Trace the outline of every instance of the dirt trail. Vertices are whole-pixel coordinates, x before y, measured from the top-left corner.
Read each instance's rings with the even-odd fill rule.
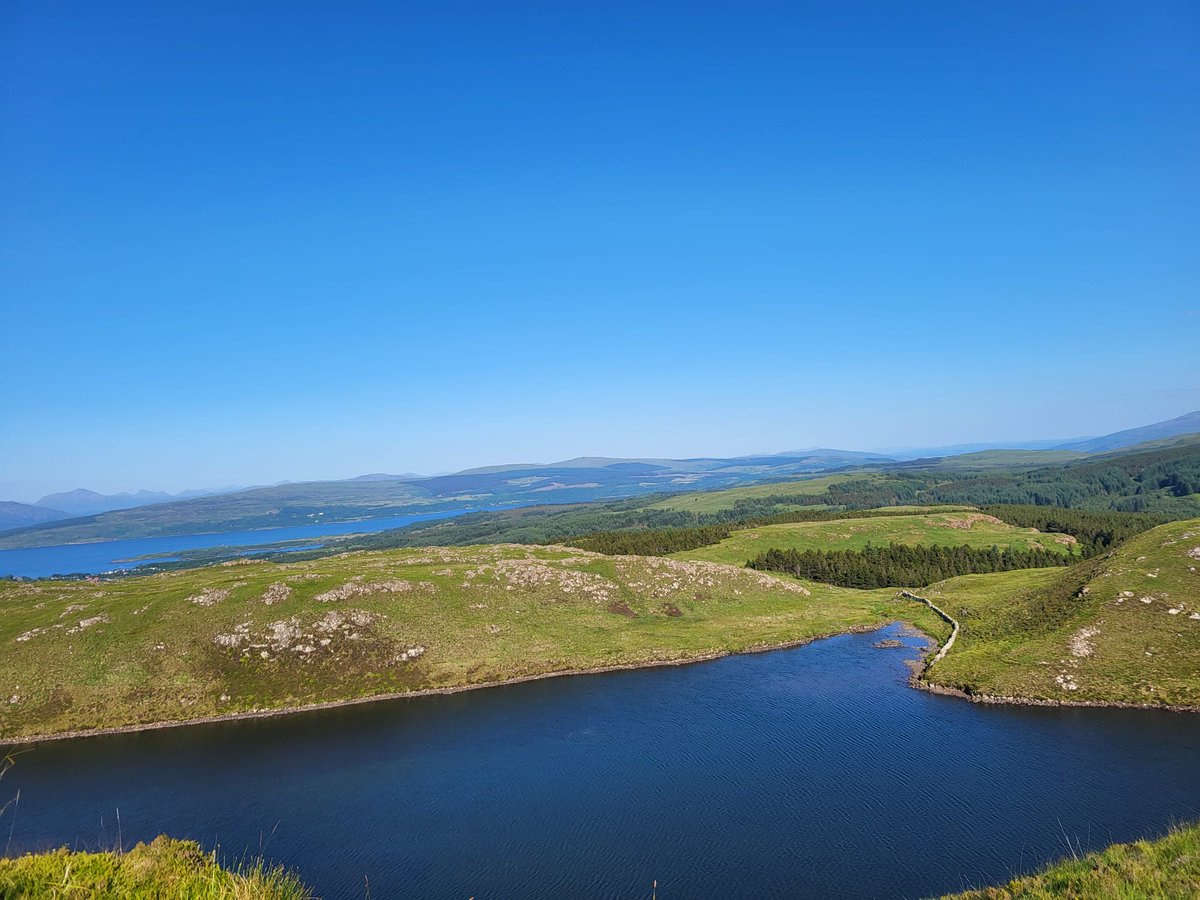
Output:
[[[926,665],[926,669],[943,658],[954,644],[960,629],[958,622],[930,600],[906,590],[901,590],[900,596],[924,603],[940,617],[952,626],[951,634],[945,643]]]

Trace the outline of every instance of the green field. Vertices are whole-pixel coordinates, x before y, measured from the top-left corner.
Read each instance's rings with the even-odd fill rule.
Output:
[[[1009,525],[993,517],[964,510],[935,512],[904,516],[864,518],[782,524],[737,530],[721,543],[673,554],[673,558],[703,560],[739,565],[769,549],[822,550],[860,550],[869,544],[878,547],[891,543],[953,546],[966,544],[972,547],[985,549],[995,546],[1024,550],[1039,547],[1068,554],[1076,541],[1068,535],[1043,534]]]
[[[1037,874],[1016,879],[1003,886],[976,890],[947,896],[944,900],[1081,900],[1190,900],[1200,895],[1200,826],[1193,825],[1176,829],[1160,839],[1113,845],[1101,851],[1075,856],[1052,865]]]
[[[938,636],[949,629],[926,608],[897,598],[892,590],[858,592],[709,563],[638,557],[608,557],[570,549],[503,545],[355,553],[285,564],[256,561],[102,582],[52,581],[0,584],[0,697],[0,738],[235,714],[429,689],[452,688],[562,671],[674,661],[785,643],[903,618]]]
[[[160,836],[149,844],[139,844],[126,852],[72,852],[66,849],[11,858],[0,858],[0,897],[57,900],[239,900],[308,900],[313,896],[293,874],[254,863],[227,869],[217,863],[215,854],[203,852],[198,844]]]
[[[973,693],[1052,700],[1125,702],[1158,705],[1200,706],[1200,518],[1163,525],[1132,538],[1112,553],[1067,569],[1038,569],[992,575],[972,575],[946,581],[918,592],[934,601],[960,622],[962,632],[951,653],[929,671],[929,681]]]
[[[677,495],[649,505],[648,509],[676,510],[697,513],[711,513],[734,509],[740,500],[753,500],[779,496],[796,496],[796,503],[789,508],[802,508],[813,503],[805,499],[823,494],[830,485],[851,481],[864,482],[878,480],[878,475],[857,473],[831,475],[800,480],[776,482],[741,488]],[[789,506],[785,505],[778,509],[783,512]]]

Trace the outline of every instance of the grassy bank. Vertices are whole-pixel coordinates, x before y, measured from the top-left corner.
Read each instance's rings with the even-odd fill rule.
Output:
[[[852,481],[872,482],[881,480],[879,476],[869,473],[839,474],[804,479],[775,482],[754,486],[676,495],[649,505],[650,509],[674,510],[685,511],[696,514],[711,513],[735,509],[739,504],[767,499],[778,500],[778,512],[790,508],[803,508],[820,502],[813,499],[822,496],[831,486]]]
[[[66,900],[207,900],[309,900],[312,896],[297,878],[284,870],[268,868],[258,863],[226,869],[219,864],[214,853],[204,853],[198,844],[160,836],[149,845],[139,844],[126,853],[57,851],[0,860],[0,897]]]
[[[952,652],[928,672],[929,682],[978,694],[1062,701],[1116,702],[1182,706],[1200,706],[1200,518],[1159,526],[1130,540],[1112,552],[1066,570],[1050,569],[958,577],[920,591],[960,621],[962,632]]]
[[[103,582],[59,581],[0,583],[0,738],[11,740],[28,736],[240,714],[410,692],[478,685],[550,673],[684,660],[798,641],[902,618],[938,637],[949,631],[932,613],[887,591],[854,591],[710,563],[638,557],[608,557],[565,548],[488,546],[355,553],[301,562],[257,561]]]
[[[1090,853],[1057,863],[1034,875],[1013,880],[1006,885],[946,896],[945,900],[1056,900],[1060,898],[1095,898],[1099,900],[1133,900],[1137,898],[1193,898],[1200,895],[1200,826],[1194,825],[1174,830],[1161,839],[1113,845],[1100,852]]]

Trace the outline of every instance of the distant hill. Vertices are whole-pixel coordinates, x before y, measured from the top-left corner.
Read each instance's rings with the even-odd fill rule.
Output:
[[[1085,452],[1059,449],[999,449],[965,453],[944,457],[933,461],[938,468],[949,469],[978,469],[999,468],[1008,469],[1026,466],[1032,467],[1083,459],[1089,455]]]
[[[1171,437],[1142,442],[1129,447],[1097,454],[1089,454],[1089,458],[1104,459],[1157,450],[1163,450],[1200,445],[1200,432],[1176,435]]]
[[[4,530],[24,527],[69,518],[70,514],[61,510],[12,501],[0,501],[0,530]]]
[[[72,516],[94,515],[114,510],[129,509],[154,504],[165,503],[210,495],[210,491],[192,490],[174,494],[158,491],[141,490],[134,493],[126,492],[108,495],[82,488],[48,495],[37,501],[37,506],[65,512]]]
[[[915,475],[923,469],[994,479],[1007,470],[1014,478],[1034,468],[1056,465],[1080,466],[1113,453],[1128,454],[1131,446],[1163,450],[1187,443],[1186,431],[1200,432],[1200,411],[1166,422],[1052,449],[996,449],[947,457],[898,460],[885,454],[822,448],[735,457],[645,458],[580,457],[554,463],[523,463],[483,467],[446,475],[420,476],[372,473],[345,480],[284,483],[223,493],[187,492],[191,497],[146,491],[106,496],[82,489],[44,497],[39,504],[51,508],[50,519],[0,526],[0,548],[47,546],[61,543],[232,531],[376,519],[406,514],[585,503],[629,498],[652,493],[714,492],[737,487],[788,482],[825,474],[905,472]],[[968,501],[949,496],[947,502],[1047,502],[1027,499],[1033,489],[1025,484],[1011,496],[997,489]],[[1057,471],[1050,473],[1047,497],[1060,497],[1051,487],[1065,476]],[[1161,498],[1142,498],[1139,502],[1167,503]]]
[[[654,472],[660,475],[690,475],[710,473],[747,473],[753,470],[775,470],[782,475],[871,462],[892,462],[893,458],[879,453],[820,448],[726,458],[719,457],[653,458],[579,457],[553,463],[521,463],[478,467],[442,477],[480,476],[519,472],[531,473],[542,470],[596,469]]]
[[[1065,445],[1091,439],[1082,437],[1065,440],[1061,438],[1018,441],[1002,441],[965,443],[924,447],[911,447],[883,449],[879,452],[898,460],[908,460],[951,457],[987,451],[1019,451],[1030,450],[1041,451],[1061,448]]]
[[[1170,420],[1116,432],[1108,435],[1060,445],[1053,449],[1081,451],[1087,453],[1096,453],[1127,448],[1147,442],[1188,434],[1200,432],[1200,411],[1195,411]]]
[[[421,479],[428,476],[414,473],[391,474],[383,473],[371,473],[349,478],[344,480],[353,482],[356,481],[360,482],[367,481],[408,481]]]
[[[83,490],[61,495],[72,514],[88,516],[63,522],[30,523],[0,536],[0,547],[31,547],[76,542],[228,531],[363,520],[412,513],[549,503],[560,504],[619,499],[648,493],[711,490],[774,480],[782,480],[888,461],[880,455],[821,449],[778,455],[729,458],[659,459],[580,458],[552,464],[520,464],[471,470],[449,475],[414,478],[374,474],[346,480],[282,484],[184,500],[148,498],[148,492],[116,498],[123,505],[88,514],[88,510],[115,500]]]
[[[896,457],[878,452],[856,451],[822,448],[812,448],[814,449],[789,451],[766,455],[766,458],[777,458],[784,457],[849,461],[895,461]]]

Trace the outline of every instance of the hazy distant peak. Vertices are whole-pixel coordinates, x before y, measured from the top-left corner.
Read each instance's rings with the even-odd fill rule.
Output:
[[[142,489],[132,493],[124,492],[106,495],[86,488],[77,488],[72,490],[47,495],[38,500],[34,506],[63,512],[71,516],[81,516],[94,515],[106,512],[205,496],[220,492],[201,490],[186,490],[176,494]]]
[[[64,519],[71,518],[71,514],[61,510],[48,508],[40,505],[27,504],[14,501],[0,501],[0,531]]]
[[[371,473],[344,479],[347,481],[357,482],[378,481],[401,481],[422,479],[428,477],[425,474],[411,473],[392,474],[382,473]]]
[[[1093,453],[1128,448],[1145,442],[1200,432],[1200,411],[1194,411],[1175,418],[1144,426],[1123,430],[1099,437],[1081,441],[1059,445],[1056,449],[1071,450]]]

